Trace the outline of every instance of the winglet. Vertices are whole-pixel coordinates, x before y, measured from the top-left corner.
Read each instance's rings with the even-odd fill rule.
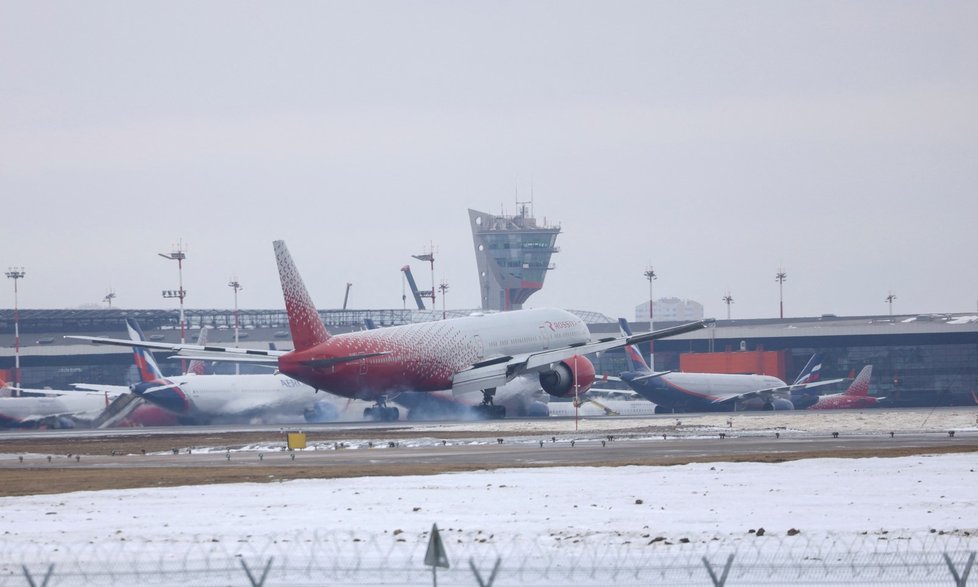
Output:
[[[294,346],[296,351],[304,350],[325,342],[330,336],[297,270],[284,241],[278,240],[273,242],[284,299]]]

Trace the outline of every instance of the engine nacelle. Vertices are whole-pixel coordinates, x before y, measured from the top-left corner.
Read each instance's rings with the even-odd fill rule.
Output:
[[[575,355],[567,359],[555,364],[552,369],[540,372],[539,379],[542,389],[554,397],[574,397],[575,393],[581,395],[589,390],[595,379],[595,370],[593,365],[586,357]]]
[[[791,400],[783,398],[773,398],[771,402],[764,405],[764,410],[773,410],[777,411],[784,410],[793,410],[795,407]]]

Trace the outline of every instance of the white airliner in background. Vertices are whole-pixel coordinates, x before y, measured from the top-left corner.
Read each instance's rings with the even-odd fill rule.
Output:
[[[371,404],[322,393],[282,374],[226,375],[199,375],[193,372],[171,377],[164,376],[152,355],[146,348],[137,345],[146,339],[137,322],[127,317],[127,326],[142,381],[131,387],[133,393],[147,401],[176,415],[185,423],[236,422],[296,422],[300,421],[319,422],[341,420],[359,420],[363,409]],[[78,385],[86,389],[120,390],[119,386]],[[120,387],[128,392],[130,388]]]
[[[77,423],[84,424],[96,418],[119,392],[100,392],[60,391],[45,389],[30,389],[16,388],[21,395],[17,397],[0,397],[0,428],[34,428],[38,427],[61,428],[73,428]],[[4,389],[13,389],[3,384]]]
[[[463,394],[481,391],[487,416],[502,417],[505,411],[492,403],[497,389],[520,376],[535,376],[543,390],[556,397],[573,397],[586,391],[594,381],[594,367],[583,355],[705,328],[704,321],[630,337],[611,337],[593,341],[585,323],[575,315],[560,309],[535,309],[496,313],[333,335],[326,330],[283,241],[275,241],[274,247],[295,350],[283,351],[159,343],[138,343],[145,348],[174,351],[183,356],[274,364],[280,372],[319,390],[378,404],[364,415],[381,420],[398,420],[399,410],[386,404],[410,392],[426,393],[450,401]],[[70,337],[106,344],[128,344],[120,340],[92,337]],[[183,401],[177,393],[171,399],[177,407]]]

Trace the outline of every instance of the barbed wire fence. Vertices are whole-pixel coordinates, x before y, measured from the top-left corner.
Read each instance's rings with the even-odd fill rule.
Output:
[[[299,586],[342,585],[374,586],[403,585],[477,585],[668,585],[978,585],[970,576],[978,549],[978,537],[969,532],[905,537],[880,534],[721,537],[676,541],[650,535],[630,539],[607,533],[574,536],[508,537],[500,540],[489,534],[445,530],[440,532],[451,567],[434,571],[424,563],[430,535],[426,532],[410,536],[403,532],[365,535],[354,532],[306,533],[274,537],[243,537],[234,542],[203,536],[170,541],[118,541],[54,546],[0,542],[0,586],[153,585],[292,585]]]

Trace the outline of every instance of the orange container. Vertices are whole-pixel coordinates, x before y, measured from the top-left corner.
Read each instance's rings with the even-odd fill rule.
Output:
[[[768,351],[757,350],[753,351],[740,351],[705,353],[685,353],[680,355],[680,372],[708,373],[757,374],[772,375],[784,380],[786,372],[786,362],[785,351]]]

